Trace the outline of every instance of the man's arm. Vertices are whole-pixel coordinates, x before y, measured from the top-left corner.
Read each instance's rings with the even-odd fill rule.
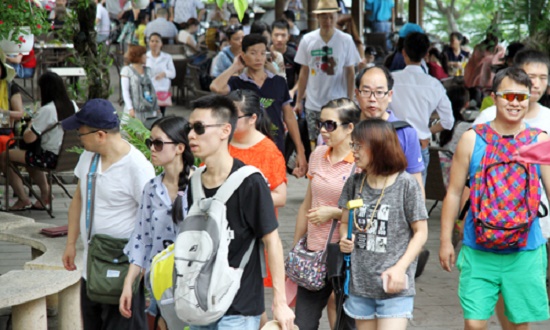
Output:
[[[80,189],[80,179],[77,185],[76,190],[71,201],[68,212],[68,232],[66,245],[64,253],[62,257],[62,261],[64,266],[66,270],[72,271],[76,270],[76,266],[74,262],[76,255],[76,242],[78,238],[80,231],[80,218],[82,203]]]
[[[308,80],[309,72],[309,66],[303,65],[302,66],[299,75],[298,82],[296,103],[293,111],[298,114],[300,115],[303,111],[303,107],[302,103],[305,96],[305,93]]]
[[[450,175],[450,180],[446,195],[443,204],[441,215],[440,249],[439,253],[440,263],[444,270],[451,272],[454,265],[455,259],[454,248],[452,244],[452,232],[454,223],[459,211],[461,198],[467,177],[470,163],[470,158],[475,142],[475,131],[467,131],[462,136],[457,146],[456,151],[453,157]]]
[[[206,9],[204,8],[200,10],[198,14],[198,19],[199,21],[203,21],[206,11]]]
[[[450,130],[453,128],[454,118],[450,101],[446,94],[445,90],[441,85],[442,96],[435,110],[438,113],[440,120],[438,123],[430,128],[430,131],[434,134],[443,130],[443,129]]]
[[[351,100],[353,100],[354,93],[355,89],[354,84],[355,73],[355,69],[354,66],[347,66],[349,67],[345,67],[346,80],[347,86],[347,97]]]
[[[286,125],[291,138],[294,143],[296,147],[297,156],[296,161],[296,167],[293,173],[297,178],[302,177],[306,174],[307,168],[307,162],[305,154],[305,148],[301,140],[299,129],[295,113],[289,102],[288,104],[283,105],[283,119]]]
[[[284,267],[283,250],[277,228],[270,233],[265,235],[262,238],[266,251],[267,251],[269,268],[271,272],[273,284],[273,313],[274,317],[280,324],[282,330],[289,330],[293,328],[295,315],[292,310],[288,307],[285,290],[285,274]]]
[[[215,93],[225,95],[230,92],[230,88],[228,84],[230,78],[237,73],[244,69],[244,65],[241,61],[241,56],[240,54],[235,57],[232,65],[226,70],[213,80],[210,86],[210,90]]]

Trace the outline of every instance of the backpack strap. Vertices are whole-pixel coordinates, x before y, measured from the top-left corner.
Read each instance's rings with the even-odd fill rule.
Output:
[[[204,171],[207,168],[204,166],[200,166],[202,167],[197,168],[192,175],[191,178],[190,183],[191,181],[192,195],[193,199],[192,204],[194,204],[200,200],[205,198],[204,192],[202,188],[202,183],[201,176]]]
[[[247,165],[240,168],[229,176],[226,180],[218,190],[213,198],[217,199],[225,204],[232,195],[239,187],[246,178],[255,173],[261,173],[258,169],[252,166]]]
[[[398,121],[391,122],[391,123],[395,130],[397,130],[408,127],[413,127],[407,122],[402,120],[398,120]]]

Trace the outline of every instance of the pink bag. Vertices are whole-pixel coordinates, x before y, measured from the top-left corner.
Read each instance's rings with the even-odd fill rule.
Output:
[[[170,91],[156,91],[158,107],[159,106],[165,107],[170,106],[172,106],[172,99],[171,97],[172,95]]]
[[[519,152],[515,155],[514,160],[521,162],[538,164],[545,165],[550,165],[550,140],[546,141],[540,142],[534,144],[523,146],[519,149]]]

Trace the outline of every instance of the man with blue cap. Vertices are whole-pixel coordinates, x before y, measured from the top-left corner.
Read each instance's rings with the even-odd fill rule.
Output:
[[[406,65],[402,52],[405,38],[411,33],[416,32],[424,33],[424,31],[418,24],[412,23],[407,23],[403,25],[399,31],[399,39],[397,44],[396,49],[393,55],[394,56],[390,55],[392,59],[391,64],[387,67],[391,71],[396,71],[404,69]],[[423,61],[423,66],[426,70],[425,69],[426,74],[428,71],[425,63]]]
[[[80,111],[62,121],[63,130],[76,130],[85,150],[81,155],[74,172],[78,180],[77,188],[70,205],[68,213],[68,234],[65,251],[62,258],[64,266],[69,271],[75,271],[76,242],[80,233],[81,239],[84,246],[81,288],[81,307],[84,329],[147,329],[145,318],[145,300],[142,280],[139,286],[139,292],[134,295],[132,303],[132,316],[128,319],[121,316],[118,304],[107,304],[91,300],[87,292],[87,279],[91,274],[87,274],[88,243],[90,238],[97,234],[105,234],[113,238],[128,239],[134,229],[144,185],[156,176],[153,167],[140,151],[122,138],[120,131],[120,121],[112,104],[105,99],[92,99],[85,103]],[[88,180],[90,172],[94,174],[92,179]],[[121,249],[120,255],[124,255]],[[112,272],[111,277],[116,275]]]

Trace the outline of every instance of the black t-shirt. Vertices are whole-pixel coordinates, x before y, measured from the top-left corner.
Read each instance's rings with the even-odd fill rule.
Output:
[[[299,74],[301,66],[294,61],[297,51],[295,47],[291,45],[287,45],[287,50],[283,55],[285,67],[287,83],[289,89],[292,89],[297,81],[297,77]]]
[[[257,93],[261,97],[260,101],[271,121],[277,128],[273,135],[274,142],[283,155],[284,153],[284,139],[285,135],[283,115],[283,106],[286,102],[291,101],[289,91],[286,80],[282,76],[275,75],[266,78],[261,88],[249,77],[243,78],[243,75],[236,77],[231,77],[228,82],[231,91],[239,89],[244,90],[251,90]]]
[[[226,315],[233,315],[256,316],[265,312],[263,279],[261,272],[260,251],[259,247],[261,238],[275,230],[278,226],[271,194],[266,182],[262,175],[256,173],[245,179],[226,204],[226,215],[230,228],[234,231],[235,237],[230,243],[228,257],[230,266],[238,267],[244,254],[249,247],[252,240],[256,240],[253,252],[248,263],[245,268],[241,280],[240,289]],[[246,164],[235,158],[230,172],[232,173]],[[219,187],[211,189],[203,188],[206,197],[214,196]],[[192,190],[191,187],[188,191],[188,205],[192,205]]]

